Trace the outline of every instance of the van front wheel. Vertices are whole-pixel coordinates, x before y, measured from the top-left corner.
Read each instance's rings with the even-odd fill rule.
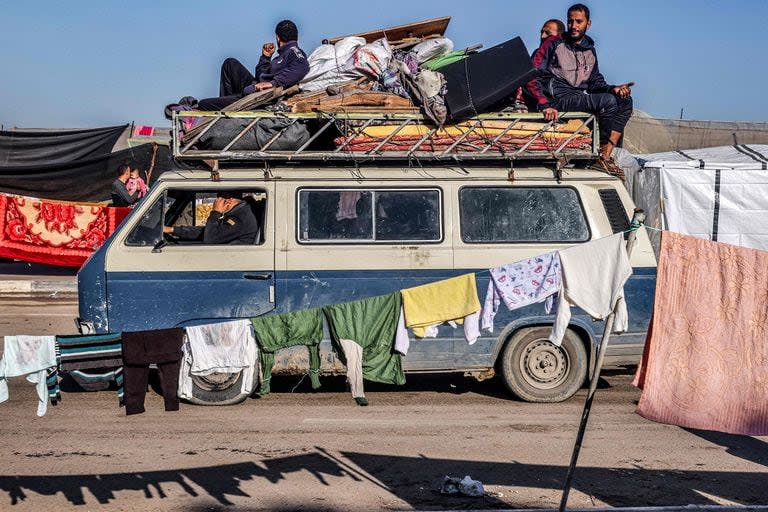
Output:
[[[242,393],[242,387],[243,371],[232,373],[215,373],[204,376],[191,376],[192,384],[192,396],[188,401],[191,403],[199,405],[231,405],[239,403],[243,401],[248,397],[250,393]]]
[[[502,353],[502,374],[507,388],[520,399],[530,402],[560,402],[566,400],[575,394],[584,382],[587,374],[588,358],[585,346],[579,336],[570,329],[566,331],[562,344],[558,347],[547,341],[552,327],[533,327],[519,330],[507,342]]]

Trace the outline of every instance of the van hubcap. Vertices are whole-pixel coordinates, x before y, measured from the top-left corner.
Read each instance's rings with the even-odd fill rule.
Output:
[[[564,379],[567,373],[568,365],[568,360],[566,352],[546,340],[538,340],[529,344],[526,348],[521,361],[521,370],[527,382],[538,389],[550,389],[558,386]]]

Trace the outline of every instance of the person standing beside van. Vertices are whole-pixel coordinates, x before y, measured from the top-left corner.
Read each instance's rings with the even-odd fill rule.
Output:
[[[118,166],[117,177],[112,184],[111,188],[112,206],[117,207],[128,207],[134,205],[139,199],[139,192],[135,187],[131,192],[126,185],[131,177],[131,167],[125,163]]]
[[[258,221],[248,202],[244,201],[242,192],[223,191],[219,193],[214,201],[212,210],[207,219],[205,226],[178,226],[174,227],[166,226],[162,229],[165,234],[170,234],[182,240],[201,241],[206,244],[254,244],[258,233]]]

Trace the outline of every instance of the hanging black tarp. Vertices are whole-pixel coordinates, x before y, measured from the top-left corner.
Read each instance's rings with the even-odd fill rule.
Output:
[[[113,153],[102,154],[94,157],[61,163],[49,163],[34,165],[0,166],[0,192],[50,199],[70,201],[105,201],[111,199],[111,185],[117,176],[116,172],[119,165],[126,163],[133,168],[138,168],[142,177],[150,168],[153,152],[153,144],[145,144]],[[168,146],[156,146],[157,157],[151,181],[164,172],[174,168],[172,157]]]
[[[93,158],[110,153],[113,147],[128,125],[117,126],[93,129],[71,130],[34,130],[16,129],[8,131],[0,131],[0,168],[20,166],[60,164]]]

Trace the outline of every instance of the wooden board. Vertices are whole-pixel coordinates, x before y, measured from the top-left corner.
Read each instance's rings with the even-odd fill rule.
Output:
[[[296,102],[292,107],[292,111],[297,113],[306,112],[317,110],[325,111],[331,108],[363,106],[370,107],[409,108],[413,107],[413,103],[409,99],[390,93],[384,92],[352,91],[351,92],[332,96],[327,96],[305,101]]]
[[[408,24],[349,35],[335,37],[326,39],[328,43],[333,44],[347,37],[362,37],[369,43],[373,42],[379,39],[386,37],[390,43],[396,44],[401,41],[408,40],[414,38],[420,39],[430,36],[443,36],[452,17],[441,17]]]

